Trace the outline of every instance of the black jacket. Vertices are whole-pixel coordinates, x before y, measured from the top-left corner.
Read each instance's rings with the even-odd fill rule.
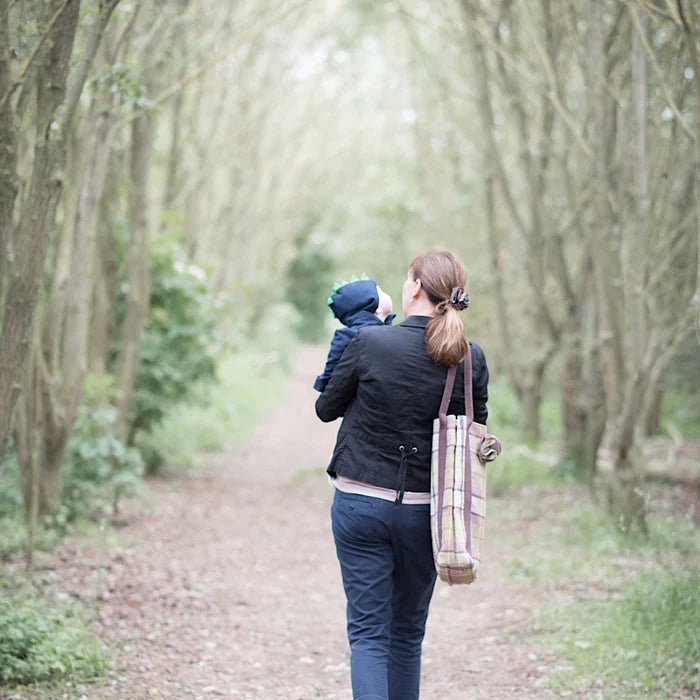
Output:
[[[424,492],[430,491],[430,469],[433,419],[437,416],[446,378],[447,368],[437,364],[426,353],[424,331],[430,317],[412,316],[397,326],[371,326],[361,329],[344,352],[325,389],[316,402],[316,413],[322,421],[327,422],[343,417],[333,455],[327,471],[332,475],[340,474],[348,478],[391,489]],[[488,370],[483,351],[476,343],[471,343],[474,421],[485,424],[487,419],[487,398]],[[464,414],[463,373],[458,369],[452,398],[447,413]]]

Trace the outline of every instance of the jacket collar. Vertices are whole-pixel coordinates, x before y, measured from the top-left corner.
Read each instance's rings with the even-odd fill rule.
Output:
[[[406,327],[423,328],[427,326],[428,322],[432,320],[433,317],[416,315],[412,315],[408,317],[401,323],[398,325]]]

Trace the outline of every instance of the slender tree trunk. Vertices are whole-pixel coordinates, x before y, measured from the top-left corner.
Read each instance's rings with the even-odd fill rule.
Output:
[[[154,121],[152,116],[144,113],[133,121],[130,171],[129,238],[127,257],[127,310],[122,330],[116,376],[119,435],[125,440],[127,436],[127,420],[140,356],[143,330],[148,312],[150,291],[148,246],[147,193],[148,178],[154,139]]]
[[[41,439],[43,412],[42,398],[38,379],[36,375],[41,365],[33,359],[26,363],[24,387],[31,387],[31,391],[26,391],[19,397],[16,409],[16,431],[15,446],[20,463],[28,466],[21,470],[22,484],[28,535],[26,554],[27,568],[32,567],[38,521],[41,483],[40,474],[41,452]],[[32,348],[34,356],[40,352],[39,341],[39,333],[36,332]]]
[[[583,383],[583,354],[580,323],[577,317],[571,317],[566,321],[562,334],[562,345],[561,349],[562,363],[560,386],[559,391],[563,433],[563,459],[578,473],[584,473],[585,451],[585,437],[586,415],[584,404]]]
[[[118,295],[118,259],[117,250],[118,246],[113,225],[114,209],[119,203],[119,180],[122,162],[120,157],[115,154],[113,150],[111,155],[99,213],[97,231],[98,238],[97,271],[95,278],[95,286],[89,370],[92,374],[108,372],[110,347],[116,340],[116,328],[115,301]]]
[[[0,110],[0,308],[2,308],[5,273],[7,264],[14,257],[12,241],[13,219],[15,202],[18,190],[17,165],[17,137],[15,119],[11,102],[8,98]],[[9,16],[10,0],[0,0],[0,97],[10,90],[11,76]],[[0,422],[5,422],[5,417],[0,403]],[[0,463],[2,463],[2,441],[0,443]],[[4,438],[0,428],[0,442]]]
[[[72,425],[81,399],[89,354],[90,330],[90,321],[92,317],[92,300],[95,278],[97,247],[97,228],[100,202],[104,189],[111,146],[113,118],[109,104],[103,109],[99,108],[93,116],[88,148],[90,156],[81,186],[75,224],[73,252],[71,264],[71,285],[66,312],[63,342],[64,389],[62,394],[66,410],[66,420]]]
[[[540,436],[540,413],[542,394],[542,385],[544,370],[544,365],[539,365],[528,371],[521,386],[519,397],[520,424],[530,439],[539,440]]]
[[[700,344],[700,118],[696,115],[694,121],[694,194],[696,234],[698,239],[697,248],[698,261],[697,266],[695,293],[693,299],[695,310],[695,329],[698,342]],[[686,15],[682,15],[682,23],[685,36],[685,41],[694,75],[693,83],[695,94],[695,105],[700,104],[700,57],[697,47],[697,42],[700,32],[698,25],[700,21],[700,11],[695,3],[689,1],[685,7]],[[678,2],[678,8],[682,9],[682,4]]]
[[[179,90],[174,97],[172,105],[170,143],[164,192],[163,209],[169,210],[175,208],[177,195],[182,189],[182,184],[179,176],[182,171],[183,162],[182,153],[182,122],[184,99],[184,90]],[[173,45],[178,47],[178,58],[181,63],[178,79],[180,80],[184,77],[187,66],[189,48],[184,31],[183,32],[187,8],[190,0],[177,0],[177,13],[173,30]]]
[[[97,270],[94,281],[90,351],[88,369],[89,374],[105,374],[107,370],[107,365],[109,345],[109,321],[112,310],[112,291],[109,285],[109,278],[104,269],[103,253],[98,253]]]
[[[606,408],[598,348],[597,316],[596,301],[592,288],[592,280],[587,279],[583,288],[585,301],[582,308],[582,390],[581,399],[585,416],[584,437],[583,464],[590,489],[594,490],[597,471],[597,457],[606,426]],[[590,273],[585,276],[590,279]]]
[[[640,425],[641,432],[643,436],[650,437],[658,434],[660,429],[660,421],[665,391],[665,376],[661,375],[656,385],[648,390],[641,414]]]
[[[608,134],[605,115],[606,98],[605,87],[606,78],[605,69],[604,36],[602,12],[602,0],[590,0],[590,53],[589,100],[592,110],[591,126],[590,130],[594,157],[593,183],[594,187],[593,212],[589,245],[593,267],[593,274],[599,319],[599,337],[603,379],[609,420],[619,414],[623,388],[621,384],[623,376],[622,335],[618,322],[612,285],[615,276],[611,267],[617,256],[610,239],[610,231],[613,217],[608,202],[607,184],[609,180],[607,171],[609,155],[607,144]]]
[[[637,428],[644,404],[645,389],[648,378],[644,365],[650,362],[644,357],[655,353],[655,340],[649,336],[645,315],[644,291],[646,236],[649,212],[647,145],[647,82],[646,59],[641,34],[635,30],[631,49],[634,144],[634,210],[631,225],[624,226],[620,254],[623,282],[621,303],[624,310],[624,323],[616,327],[623,335],[612,339],[622,359],[617,359],[618,365],[608,368],[615,376],[614,386],[617,393],[607,403],[616,410],[608,412],[613,419],[610,428],[610,444],[614,467],[611,495],[611,505],[621,527],[626,530],[636,523],[645,529],[644,503],[638,488],[640,459]],[[642,15],[640,30],[646,34],[646,15]],[[613,306],[609,296],[609,309]],[[608,280],[613,279],[607,271]]]

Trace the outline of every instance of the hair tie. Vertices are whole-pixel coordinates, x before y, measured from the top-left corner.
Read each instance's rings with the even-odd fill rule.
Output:
[[[470,303],[470,296],[465,291],[464,287],[453,287],[449,300],[450,304],[459,311],[461,311],[469,307]]]

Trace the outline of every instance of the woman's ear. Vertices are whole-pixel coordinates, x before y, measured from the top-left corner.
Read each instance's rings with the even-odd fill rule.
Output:
[[[414,280],[414,286],[412,296],[413,299],[417,298],[420,294],[422,288],[422,284],[420,279],[418,278]]]

